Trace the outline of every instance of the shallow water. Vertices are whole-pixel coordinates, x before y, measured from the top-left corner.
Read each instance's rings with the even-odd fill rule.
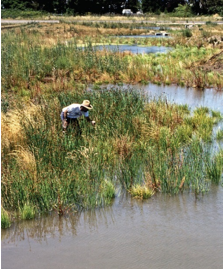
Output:
[[[167,98],[168,101],[179,104],[186,104],[192,109],[203,106],[203,107],[207,107],[210,109],[218,111],[222,113],[223,113],[223,92],[219,91],[215,91],[214,89],[208,89],[200,90],[192,88],[187,88],[176,86],[160,86],[152,84],[149,84],[145,86],[137,86],[148,93],[149,97],[153,98],[157,96],[157,98],[162,96],[166,98]]]
[[[105,49],[113,51],[119,51],[121,52],[126,51],[130,51],[131,53],[140,54],[147,53],[145,54],[156,53],[166,53],[172,50],[173,49],[169,47],[159,46],[152,46],[148,47],[133,45],[98,45],[97,44],[96,49],[102,50]]]
[[[138,201],[124,195],[117,196],[112,206],[102,209],[73,214],[60,218],[55,213],[51,216],[33,221],[25,221],[14,225],[9,229],[2,232],[2,268],[6,269],[21,268],[27,269],[52,268],[76,268],[80,269],[89,268],[105,269],[120,268],[154,268],[179,269],[194,268],[201,269],[222,268],[222,194],[222,188],[214,187],[209,193],[202,197],[196,199],[194,194],[188,194],[173,196],[159,194],[144,202]]]
[[[112,205],[106,208],[76,213],[70,213],[60,219],[54,212],[49,216],[29,221],[24,221],[14,224],[8,229],[1,231],[2,238],[1,245],[1,264],[3,269],[25,268],[29,269],[44,268],[50,269],[73,268],[81,269],[88,268],[93,269],[139,268],[143,269],[150,268],[181,269],[200,269],[223,268],[223,191],[222,187],[213,186],[209,192],[203,196],[196,198],[193,193],[187,193],[174,196],[159,194],[144,202],[132,199],[126,194],[118,192]],[[222,113],[223,105],[223,94],[210,89],[201,91],[170,86],[163,86],[150,85],[144,86],[136,85],[135,87],[144,91],[152,98],[166,97],[169,101],[181,104],[188,104],[192,109],[201,106],[206,106]]]
[[[145,34],[147,35],[129,35],[119,36],[119,38],[134,38],[132,39],[137,38],[170,38],[169,36],[161,35],[157,35],[147,34],[149,35]]]
[[[219,112],[223,113],[223,91],[216,91],[213,89],[208,89],[200,90],[192,88],[186,88],[178,86],[173,85],[169,86],[161,86],[150,83],[146,85],[138,84],[134,85],[130,85],[116,86],[116,88],[133,89],[139,90],[141,92],[146,93],[149,99],[166,98],[169,102],[173,103],[182,104],[187,104],[191,110],[197,107],[201,107],[203,106],[213,110],[219,111]],[[106,88],[109,89],[114,88],[114,85],[102,85],[102,89]]]
[[[134,27],[134,29],[146,29],[151,30],[149,29],[154,30],[168,30],[172,28],[168,27],[164,27],[154,26],[156,27],[152,26],[142,26],[138,27]]]

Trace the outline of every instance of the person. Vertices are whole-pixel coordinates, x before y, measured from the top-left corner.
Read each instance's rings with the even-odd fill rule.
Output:
[[[77,104],[75,103],[63,108],[60,116],[61,116],[63,132],[67,132],[66,131],[70,124],[74,129],[75,129],[78,135],[81,135],[81,129],[78,120],[78,118],[84,115],[85,119],[89,122],[94,126],[95,125],[95,121],[91,120],[89,116],[89,110],[93,109],[93,106],[91,105],[89,100],[85,100],[81,103],[83,104]]]

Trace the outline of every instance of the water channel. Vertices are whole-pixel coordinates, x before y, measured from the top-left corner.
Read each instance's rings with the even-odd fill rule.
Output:
[[[71,212],[60,218],[55,213],[29,221],[22,221],[13,224],[10,228],[1,231],[1,261],[2,269],[12,269],[16,268],[31,269],[43,268],[52,269],[72,268],[81,269],[112,269],[123,268],[136,269],[156,268],[175,269],[223,269],[223,191],[222,186],[212,186],[210,191],[196,199],[194,193],[186,193],[174,196],[163,194],[156,194],[150,199],[143,202],[133,199],[126,194],[118,191],[112,205],[105,208],[81,212]],[[212,89],[201,91],[171,86],[150,85],[144,86],[134,86],[140,88],[148,94],[150,98],[165,96],[171,102],[182,104],[188,104],[190,108],[206,106],[223,114],[223,94]]]

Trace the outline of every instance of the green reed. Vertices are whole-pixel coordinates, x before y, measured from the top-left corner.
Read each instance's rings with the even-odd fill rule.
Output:
[[[216,139],[221,141],[222,139],[223,141],[223,129],[218,129],[216,135]]]
[[[2,35],[2,86],[3,92],[13,91],[20,96],[29,100],[39,94],[41,88],[45,88],[42,83],[49,79],[54,83],[55,88],[58,82],[58,88],[65,87],[65,83],[81,82],[85,83],[94,82],[133,82],[150,81],[159,84],[169,84],[173,83],[201,88],[213,86],[220,89],[222,85],[222,75],[216,72],[206,72],[197,67],[202,60],[211,58],[219,49],[199,47],[194,46],[188,47],[182,45],[170,44],[166,41],[156,39],[138,40],[138,44],[157,45],[166,45],[176,48],[167,54],[150,55],[131,55],[119,52],[118,48],[113,51],[104,50],[100,51],[96,49],[93,38],[83,38],[82,43],[83,47],[80,47],[80,40],[76,39],[70,40],[50,47],[44,46],[40,43],[41,35],[38,33],[26,33],[23,29],[19,35],[14,32],[9,32]],[[104,38],[103,44],[114,43],[119,44],[126,41],[116,38]],[[135,42],[134,39],[129,42]]]
[[[24,204],[23,208],[20,208],[19,213],[21,217],[21,219],[27,219],[25,220],[32,219],[35,217],[35,210],[34,206],[33,206],[28,203],[29,204]]]
[[[212,160],[208,161],[207,164],[207,175],[211,180],[213,182],[217,184],[221,183],[220,182],[220,180],[223,175],[223,151],[221,148],[212,158]]]
[[[11,226],[11,222],[10,217],[7,211],[2,208],[1,209],[1,228],[3,229],[7,228]]]

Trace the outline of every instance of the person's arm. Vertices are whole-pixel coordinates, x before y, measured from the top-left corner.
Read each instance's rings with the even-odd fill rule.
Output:
[[[63,119],[62,124],[64,131],[66,130],[68,126],[67,117],[67,111],[68,113],[67,108],[66,108],[64,109],[63,110]]]
[[[89,117],[85,117],[85,118],[89,123],[90,121],[93,126],[95,125],[95,121],[91,120]]]
[[[67,118],[67,112],[68,112],[66,108],[63,112],[64,119],[66,120]]]

